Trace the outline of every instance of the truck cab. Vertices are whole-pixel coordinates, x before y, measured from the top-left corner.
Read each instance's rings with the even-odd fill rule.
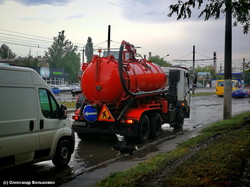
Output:
[[[191,86],[192,81],[192,77],[186,68],[178,67],[161,67],[167,76],[169,77],[167,86],[170,93],[170,103],[174,110],[172,111],[176,111],[176,109],[180,110],[180,111],[176,113],[180,113],[180,116],[176,117],[172,117],[176,120],[171,120],[171,117],[169,118],[170,122],[170,126],[171,125],[171,121],[178,121],[176,124],[176,122],[172,125],[176,128],[182,128],[184,122],[184,118],[189,118],[190,114],[190,104],[191,98],[190,93],[193,88]],[[171,106],[170,108],[170,114],[171,112]]]
[[[190,104],[190,93],[193,88],[192,87],[192,81],[193,81],[192,77],[188,71],[187,69],[179,67],[161,67],[167,76],[169,77],[169,73],[170,69],[171,71],[175,70],[176,71],[180,71],[180,73],[181,74],[175,75],[179,77],[179,81],[177,81],[177,100],[187,100],[189,106]],[[167,86],[169,87],[169,82]]]

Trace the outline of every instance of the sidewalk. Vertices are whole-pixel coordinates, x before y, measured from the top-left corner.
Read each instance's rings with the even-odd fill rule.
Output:
[[[195,93],[208,92],[215,92],[216,90],[216,88],[214,87],[205,87],[203,88],[197,88],[195,89]]]
[[[161,153],[168,152],[174,150],[181,143],[193,137],[198,135],[200,130],[206,126],[201,126],[203,127],[197,127],[194,131],[190,131],[183,133],[177,133],[176,135],[169,137],[164,138],[158,141],[157,140],[152,143],[149,145],[140,149],[149,149],[153,146],[158,151],[151,152],[146,155],[142,157],[138,157],[137,155],[140,155],[140,150],[137,152],[135,152],[134,158],[130,159],[130,158],[119,157],[112,159],[93,167],[94,168],[89,168],[85,171],[81,173],[72,180],[66,183],[59,185],[62,187],[72,187],[70,186],[79,187],[83,186],[86,187],[93,187],[97,185],[101,180],[105,178],[111,174],[116,172],[125,171],[132,168],[136,166],[140,163],[145,161]]]

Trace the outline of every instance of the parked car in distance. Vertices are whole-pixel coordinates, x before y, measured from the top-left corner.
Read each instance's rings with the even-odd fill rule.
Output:
[[[76,100],[76,109],[80,108],[85,98],[83,95],[84,94],[79,94]]]
[[[51,87],[52,92],[56,95],[58,95],[61,91],[58,87],[52,86]]]
[[[237,98],[244,98],[249,97],[249,93],[245,90],[243,89],[237,89],[232,92],[232,97]]]
[[[73,97],[81,93],[81,88],[80,87],[76,87],[76,88],[71,89],[71,93]]]
[[[204,88],[204,85],[200,83],[197,83],[196,86],[196,88]]]

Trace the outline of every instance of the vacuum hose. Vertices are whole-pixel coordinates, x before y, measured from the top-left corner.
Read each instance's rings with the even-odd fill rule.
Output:
[[[167,91],[169,90],[163,89],[165,90],[158,90],[143,92],[145,91],[135,92],[137,93],[132,92],[127,88],[123,75],[123,61],[122,56],[124,48],[124,45],[127,44],[125,41],[122,41],[119,52],[118,66],[119,70],[119,74],[121,83],[124,90],[127,94],[133,97],[142,97],[147,96],[160,94],[169,92]],[[131,50],[128,51],[132,54],[133,58],[134,56],[133,51]]]

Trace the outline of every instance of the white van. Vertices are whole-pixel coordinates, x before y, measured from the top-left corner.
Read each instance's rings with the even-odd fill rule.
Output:
[[[9,66],[4,66],[0,65],[0,169],[27,163],[32,163],[51,159],[56,166],[63,166],[68,164],[74,150],[75,138],[70,122],[66,115],[66,107],[62,105],[60,106],[54,97],[49,87],[39,74],[32,69]]]

